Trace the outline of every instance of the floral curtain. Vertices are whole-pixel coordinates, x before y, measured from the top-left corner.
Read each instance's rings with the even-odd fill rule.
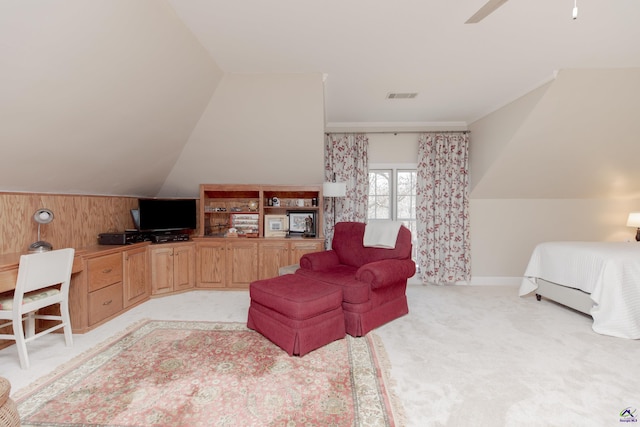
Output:
[[[346,198],[324,198],[324,225],[325,235],[330,243],[333,234],[334,218],[334,201],[335,203],[335,222],[346,221],[356,221],[365,222],[367,217],[368,199],[368,137],[364,134],[340,133],[342,134],[327,134],[325,140],[325,182],[335,181],[346,183]]]
[[[453,132],[451,133],[427,133],[419,135],[417,182],[417,230],[418,250],[423,283],[432,283],[441,284],[462,281],[468,282],[471,277],[469,228],[468,172],[469,132]]]

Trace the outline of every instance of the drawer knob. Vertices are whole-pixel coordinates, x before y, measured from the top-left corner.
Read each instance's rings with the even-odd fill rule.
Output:
[[[105,306],[110,305],[113,301],[114,300],[111,300],[103,302],[103,304],[101,305]]]
[[[106,274],[110,273],[112,270],[113,269],[109,268],[102,271],[104,272],[102,273]]]

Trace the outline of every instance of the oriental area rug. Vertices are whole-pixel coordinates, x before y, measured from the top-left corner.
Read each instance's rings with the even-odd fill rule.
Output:
[[[74,360],[48,377],[15,396],[23,426],[287,426],[397,426],[401,424],[402,413],[389,392],[384,349],[378,338],[372,335],[360,338],[347,337],[300,357],[291,357],[257,332],[249,330],[240,323],[159,321],[146,320]]]

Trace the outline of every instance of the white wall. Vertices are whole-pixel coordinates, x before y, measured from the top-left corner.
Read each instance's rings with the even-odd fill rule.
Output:
[[[369,164],[388,164],[392,163],[409,164],[413,164],[417,163],[418,146],[418,133],[369,133],[367,136],[369,140]]]
[[[478,121],[471,124],[471,207],[470,211],[473,278],[522,276],[535,245],[545,241],[623,241],[635,238],[635,230],[625,226],[628,212],[640,210],[640,170],[637,166],[640,150],[637,127],[633,119],[640,110],[640,69],[611,70],[564,70],[551,82]]]
[[[2,147],[0,158],[0,190],[89,194],[155,195],[176,160],[223,73],[167,3],[159,0],[49,0],[45,1],[0,1],[0,140]]]
[[[474,280],[486,277],[522,277],[533,249],[539,243],[547,241],[620,241],[635,240],[635,229],[626,227],[627,214],[632,211],[640,211],[640,200],[580,199],[471,199],[470,206],[472,275]]]
[[[230,74],[225,75],[176,163],[161,189],[159,196],[191,195],[197,197],[199,183],[210,183],[319,184],[323,183],[324,147],[324,122],[323,83],[321,74]]]

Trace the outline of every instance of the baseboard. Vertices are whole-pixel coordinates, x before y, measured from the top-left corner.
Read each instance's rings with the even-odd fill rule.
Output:
[[[510,286],[519,287],[522,281],[523,277],[508,277],[500,276],[496,277],[484,276],[478,277],[472,277],[470,285],[475,286]]]
[[[456,282],[455,285],[466,286],[508,286],[519,287],[522,281],[522,277],[509,277],[499,276],[495,277],[485,276],[478,277],[472,277],[471,282]],[[408,280],[408,285],[421,285],[423,284],[420,278],[416,275]]]

